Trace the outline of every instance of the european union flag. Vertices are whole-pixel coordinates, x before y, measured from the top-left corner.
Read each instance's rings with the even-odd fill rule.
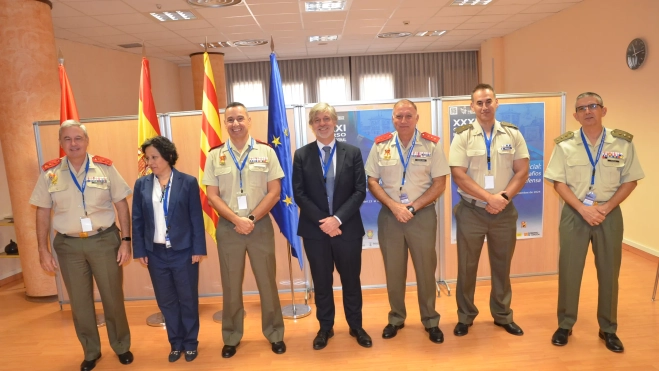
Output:
[[[297,258],[301,269],[303,268],[303,263],[301,245],[297,232],[299,218],[297,206],[293,200],[292,181],[292,163],[290,133],[288,126],[280,72],[275,54],[271,53],[270,57],[271,67],[271,75],[269,93],[268,116],[268,141],[274,149],[285,175],[281,182],[281,193],[279,202],[273,208],[271,212],[280,229],[291,245],[292,249],[292,255]]]

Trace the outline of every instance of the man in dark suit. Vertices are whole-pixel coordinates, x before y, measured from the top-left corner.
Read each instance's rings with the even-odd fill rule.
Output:
[[[372,347],[372,340],[362,327],[362,299],[360,278],[361,264],[362,238],[365,233],[359,209],[366,195],[366,182],[363,162],[360,150],[356,147],[335,140],[334,133],[337,121],[337,116],[334,108],[326,103],[318,103],[311,110],[309,116],[309,124],[314,132],[317,140],[297,150],[294,155],[293,184],[295,200],[301,211],[298,233],[303,239],[315,287],[317,316],[321,328],[313,341],[313,348],[317,350],[323,349],[333,334],[335,311],[333,292],[333,271],[335,265],[340,276],[342,285],[344,310],[350,329],[350,335],[356,337],[358,344],[364,347]]]

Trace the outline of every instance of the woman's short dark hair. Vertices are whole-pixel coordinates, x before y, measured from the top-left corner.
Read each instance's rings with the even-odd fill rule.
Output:
[[[160,153],[161,157],[167,161],[172,168],[178,160],[178,154],[175,145],[168,138],[161,136],[155,136],[144,141],[144,142],[141,146],[142,153],[145,153],[146,147],[152,146]]]

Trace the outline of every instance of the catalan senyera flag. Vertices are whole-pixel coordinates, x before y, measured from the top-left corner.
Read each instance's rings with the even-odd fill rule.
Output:
[[[201,134],[200,149],[200,165],[198,183],[199,183],[205,230],[216,240],[215,230],[219,218],[217,212],[208,204],[208,200],[206,192],[206,186],[202,184],[207,155],[211,149],[223,144],[221,137],[221,131],[217,98],[214,79],[209,55],[206,51],[204,54],[204,73]]]
[[[59,75],[61,90],[60,120],[60,125],[67,120],[74,120],[79,121],[79,117],[77,108],[71,87],[68,78],[65,68],[62,62],[59,63]],[[60,157],[65,156],[64,150],[60,147]]]
[[[154,101],[152,96],[150,76],[149,62],[147,58],[143,56],[142,61],[139,94],[138,129],[138,156],[137,160],[138,168],[138,178],[151,173],[150,169],[147,167],[144,153],[141,150],[141,144],[147,139],[160,135],[160,129],[156,113]]]

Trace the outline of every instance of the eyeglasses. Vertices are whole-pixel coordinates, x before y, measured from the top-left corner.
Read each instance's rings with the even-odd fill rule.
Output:
[[[600,104],[594,103],[592,104],[581,106],[576,107],[576,112],[586,112],[586,110],[594,111],[595,110],[599,107],[604,107]]]

